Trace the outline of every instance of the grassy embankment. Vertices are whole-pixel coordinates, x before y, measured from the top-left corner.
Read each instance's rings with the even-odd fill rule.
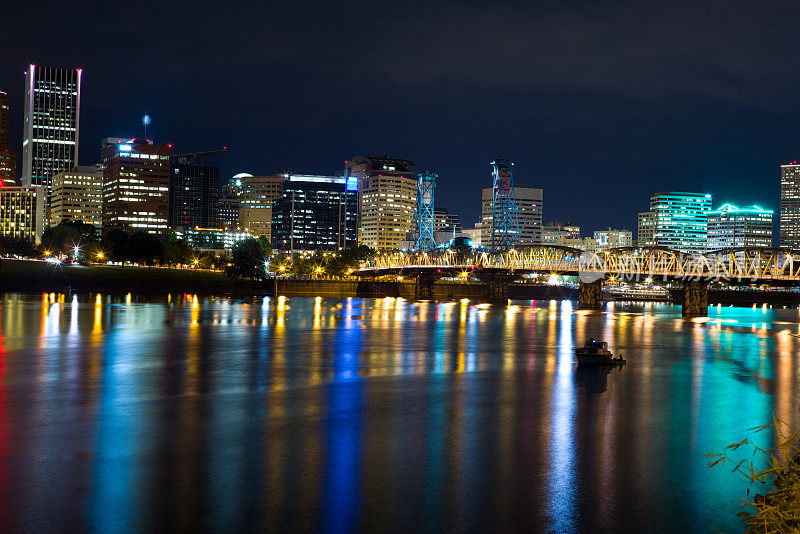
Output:
[[[124,293],[194,293],[217,294],[259,292],[263,289],[246,282],[236,282],[229,280],[224,273],[215,271],[150,267],[91,265],[92,266],[54,264],[40,261],[1,259],[0,264],[0,291],[32,293],[75,291],[79,292]]]

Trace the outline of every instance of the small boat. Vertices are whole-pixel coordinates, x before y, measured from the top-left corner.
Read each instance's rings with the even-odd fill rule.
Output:
[[[616,357],[609,351],[607,343],[595,340],[594,338],[589,338],[583,347],[576,348],[575,352],[577,360],[579,364],[619,365],[626,363],[626,360],[620,356]]]

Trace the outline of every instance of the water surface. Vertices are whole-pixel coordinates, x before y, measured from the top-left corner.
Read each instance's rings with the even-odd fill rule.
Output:
[[[166,297],[0,294],[0,531],[42,532],[48,530],[105,532],[178,531],[546,531],[741,531],[736,515],[746,486],[730,469],[707,469],[704,455],[748,436],[747,429],[770,421],[773,415],[798,423],[798,310],[711,308],[708,320],[682,320],[679,306],[610,304],[602,313],[578,312],[570,301],[516,302],[507,307],[467,302],[414,303],[398,299],[319,299],[309,298],[236,300],[185,295]],[[573,363],[573,347],[591,336],[605,340],[629,361],[623,369],[582,369]],[[768,430],[756,436],[761,445],[773,442]]]

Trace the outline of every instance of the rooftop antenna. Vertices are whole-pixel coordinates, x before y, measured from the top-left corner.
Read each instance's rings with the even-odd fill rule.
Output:
[[[145,140],[146,139],[148,139],[147,134],[147,128],[148,126],[151,122],[151,118],[147,113],[145,109],[145,112],[142,118],[142,123],[144,127]]]

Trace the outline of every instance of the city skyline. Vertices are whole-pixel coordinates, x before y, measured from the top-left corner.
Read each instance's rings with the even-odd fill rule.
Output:
[[[298,6],[277,6],[267,19],[256,15],[246,20],[242,11],[207,8],[190,12],[170,5],[154,20],[116,5],[101,13],[86,13],[92,35],[77,35],[57,47],[52,36],[64,6],[55,5],[39,23],[43,38],[32,41],[23,38],[24,20],[33,16],[32,7],[13,5],[3,27],[5,39],[27,43],[0,57],[0,89],[10,92],[14,149],[20,155],[23,72],[30,62],[84,68],[81,165],[90,165],[103,137],[118,132],[141,136],[144,109],[153,117],[148,134],[185,152],[200,147],[229,145],[232,153],[222,164],[222,178],[241,172],[267,175],[276,169],[313,174],[333,174],[350,154],[386,154],[407,158],[441,176],[439,194],[468,226],[480,217],[476,191],[491,179],[485,163],[499,153],[516,162],[517,181],[548,190],[547,219],[571,219],[585,228],[634,227],[638,201],[659,190],[700,190],[728,202],[777,208],[778,187],[758,188],[761,183],[774,183],[777,165],[797,158],[798,146],[793,130],[799,115],[793,75],[786,75],[778,51],[790,49],[797,38],[792,31],[779,31],[793,17],[784,10],[762,8],[752,17],[743,5],[727,7],[724,22],[703,6],[670,6],[668,14],[650,5],[607,10],[589,6],[573,12],[553,6],[473,6],[453,18],[444,6],[427,8],[443,26],[436,32],[427,24],[414,31],[419,39],[404,39],[408,51],[388,42],[368,51],[361,45],[379,32],[400,36],[420,6],[405,5],[380,25],[390,7],[377,2],[368,12],[348,6],[316,6],[310,16],[299,17]],[[113,31],[123,17],[137,27],[137,34],[121,34],[139,44],[135,61],[120,69],[116,47],[97,47],[97,42],[118,40]],[[592,200],[613,184],[623,209],[601,217],[591,211]],[[479,25],[490,38],[459,48],[444,43]],[[572,45],[556,30],[567,25],[585,29],[589,19],[598,27]],[[350,65],[370,78],[366,87],[346,79],[320,84]],[[202,41],[190,31],[204,20],[215,20],[219,31]],[[551,38],[551,46],[512,45],[523,32],[533,40]],[[640,48],[656,53],[653,65],[639,64],[632,52]],[[331,29],[343,24],[367,28],[359,37]],[[663,46],[647,35],[653,20],[659,21]],[[572,182],[586,194],[574,199],[573,190],[556,186]],[[331,56],[321,44],[334,38],[338,53]],[[252,47],[250,35],[265,35],[260,47]],[[610,65],[606,52],[626,50]],[[200,90],[193,81],[201,71],[206,81]],[[663,56],[670,43],[679,51],[672,57]],[[641,19],[646,24],[635,31],[629,21]],[[176,27],[168,22],[179,15],[184,22]],[[684,7],[690,24],[676,14]],[[509,36],[498,36],[498,28],[507,28]],[[615,38],[613,29],[628,30]],[[417,66],[411,58],[427,58]],[[390,62],[376,60],[384,53]]]

